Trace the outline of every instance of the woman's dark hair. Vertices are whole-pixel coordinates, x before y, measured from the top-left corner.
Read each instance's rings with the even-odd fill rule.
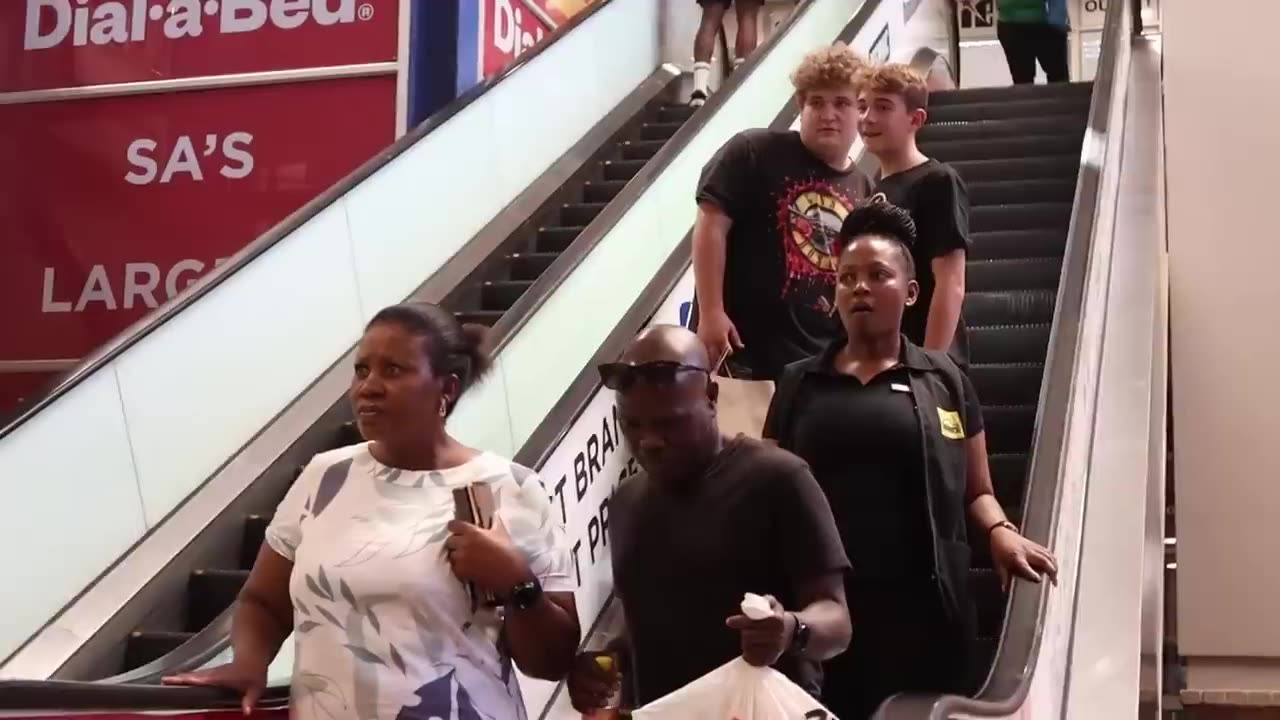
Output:
[[[858,206],[847,215],[842,224],[839,236],[842,250],[847,249],[852,242],[862,237],[873,236],[889,240],[897,246],[910,276],[914,279],[916,272],[911,250],[916,240],[916,226],[909,213],[904,209],[883,200],[883,196],[877,196],[871,200]]]
[[[369,322],[365,330],[381,323],[396,323],[412,334],[424,339],[423,347],[433,373],[437,375],[454,374],[459,380],[459,397],[491,368],[492,361],[486,343],[488,327],[474,324],[460,324],[450,312],[434,304],[423,302],[410,302],[387,307],[379,311]],[[450,413],[458,398],[453,399],[448,408]]]

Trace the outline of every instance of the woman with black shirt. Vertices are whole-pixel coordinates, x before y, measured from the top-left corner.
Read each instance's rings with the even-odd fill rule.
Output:
[[[1043,573],[1056,581],[1056,563],[1048,550],[1022,536],[1007,519],[993,494],[981,410],[972,384],[945,353],[922,350],[900,334],[903,312],[920,294],[910,253],[915,231],[909,213],[887,203],[872,203],[852,211],[842,226],[835,304],[847,335],[818,356],[789,366],[781,376],[763,434],[807,461],[828,497],[853,569],[845,583],[855,633],[849,651],[827,663],[822,700],[842,720],[869,717],[883,700],[899,691],[970,693],[978,679],[970,657],[976,632],[975,607],[967,585],[970,551],[967,541],[967,524],[986,530],[997,571],[1006,587],[1012,574],[1038,583]]]

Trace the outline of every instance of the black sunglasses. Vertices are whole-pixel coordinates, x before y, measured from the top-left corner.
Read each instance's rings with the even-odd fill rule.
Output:
[[[672,385],[680,372],[696,372],[710,374],[709,369],[672,361],[656,361],[641,364],[631,364],[619,362],[601,364],[598,368],[604,387],[614,390],[623,391],[628,389],[638,380],[657,385]]]

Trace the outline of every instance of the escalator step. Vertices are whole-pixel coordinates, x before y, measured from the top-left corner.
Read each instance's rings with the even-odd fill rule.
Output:
[[[453,314],[460,324],[470,324],[481,325],[487,327],[493,327],[503,315],[505,311],[497,310],[473,310],[456,312]]]
[[[265,532],[271,521],[271,517],[266,515],[255,515],[248,516],[245,520],[242,536],[240,558],[240,568],[244,570],[252,569],[260,549],[265,540]]]
[[[683,125],[683,121],[667,121],[665,122],[648,122],[642,123],[640,130],[640,138],[643,140],[656,140],[665,141],[671,138]]]
[[[587,226],[604,208],[607,203],[573,203],[560,206],[560,224],[567,226]]]
[[[1082,129],[1085,125],[1089,108],[1089,99],[1059,98],[1047,98],[1043,99],[1015,100],[1010,101],[1002,100],[988,102],[940,104],[929,108],[928,113],[931,122],[956,122],[1018,118],[1051,115],[1072,115],[1078,118]]]
[[[971,122],[950,122],[940,123],[930,122],[919,131],[918,138],[922,142],[968,139],[994,138],[1079,133],[1083,129],[1078,115],[1055,115],[999,120],[979,120]]]
[[[607,203],[613,200],[626,184],[627,180],[606,180],[602,181],[589,181],[584,184],[583,197],[585,202],[592,203]]]
[[[1046,155],[1065,155],[1079,152],[1084,136],[1074,133],[1037,136],[971,139],[921,142],[919,148],[925,154],[943,162],[953,162],[971,160],[1015,159]]]
[[[508,277],[514,280],[535,280],[546,271],[559,255],[558,253],[540,253],[522,253],[512,254],[507,257]]]
[[[1003,506],[1011,506],[1020,507],[1024,500],[1028,466],[1026,453],[991,453],[989,457],[989,464],[996,496]]]
[[[520,280],[507,280],[503,281],[488,281],[481,284],[481,310],[504,311],[510,308],[532,285],[532,281]]]
[[[358,428],[357,424],[353,421],[349,421],[341,424],[336,428],[332,440],[332,445],[330,449],[334,449],[359,444],[365,441]]]
[[[678,122],[682,123],[688,120],[695,112],[696,108],[681,104],[675,104],[671,105],[663,105],[656,113],[658,122]]]
[[[643,140],[639,141],[624,141],[621,145],[622,158],[625,160],[650,160],[665,144],[665,140]]]
[[[994,406],[983,405],[983,419],[986,431],[987,446],[990,453],[1001,453],[1024,452],[1030,448],[1034,429],[1036,405]]]
[[[1076,185],[1076,180],[1069,178],[1062,179],[1045,178],[1039,179],[973,183],[968,185],[969,199],[971,206],[1020,204],[1051,202],[1073,202]]]
[[[249,575],[247,570],[201,569],[192,572],[189,578],[187,590],[187,631],[198,632],[207,626],[234,602]]]
[[[972,103],[1005,102],[1020,100],[1054,98],[1068,98],[1087,103],[1091,96],[1092,82],[1075,82],[1073,83],[1060,83],[972,88],[942,91],[931,93],[929,97],[929,107],[931,115],[933,109],[939,106]]]
[[[971,365],[968,369],[968,375],[974,386],[979,399],[984,406],[1037,405],[1044,369],[1042,363],[986,364]]]
[[[646,164],[647,160],[624,160],[603,161],[603,175],[606,180],[629,180],[635,176]]]
[[[1050,290],[1030,290],[1028,291],[973,291],[966,293],[962,312],[967,323],[978,325],[1019,324],[1052,322],[1057,293]]]
[[[1039,324],[1002,326],[974,326],[969,329],[970,359],[973,364],[1014,363],[1034,363],[1043,362],[1047,354],[1050,330],[1050,323]]]
[[[560,253],[567,249],[572,242],[581,234],[585,227],[581,226],[571,227],[558,227],[539,227],[536,240],[536,250],[540,253]]]
[[[1061,260],[1057,258],[1020,258],[1007,260],[979,260],[966,263],[966,287],[974,292],[1028,290],[1057,290],[1061,272]]]
[[[969,570],[970,588],[978,609],[978,632],[980,636],[996,636],[1000,634],[1006,608],[1006,596],[1001,587],[999,576],[996,572],[988,567],[974,567]]]
[[[129,670],[141,667],[173,651],[192,638],[195,633],[170,632],[134,631],[128,637],[125,644],[124,669]]]
[[[987,232],[970,234],[971,244],[968,256],[969,260],[1010,259],[1019,258],[1061,258],[1065,251],[1067,228],[1055,229]]]
[[[1017,159],[973,160],[949,163],[967,184],[986,182],[1015,181],[1046,178],[1076,180],[1081,160],[1078,154],[1069,155],[1025,157]]]
[[[988,232],[995,231],[1041,229],[1067,227],[1072,209],[1072,202],[1060,203],[1030,203],[1026,204],[972,207],[970,218],[970,227],[972,232]]]

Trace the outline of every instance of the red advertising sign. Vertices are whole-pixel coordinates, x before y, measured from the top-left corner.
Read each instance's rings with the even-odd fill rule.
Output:
[[[496,74],[558,27],[597,0],[478,0],[480,4],[480,78],[487,78]]]
[[[394,138],[396,78],[386,76],[0,107],[0,234],[5,250],[0,269],[0,307],[6,308],[0,342],[0,362],[80,358],[296,210],[384,148]]]
[[[8,92],[390,61],[396,58],[399,19],[398,0],[3,0],[0,4],[0,92]]]

